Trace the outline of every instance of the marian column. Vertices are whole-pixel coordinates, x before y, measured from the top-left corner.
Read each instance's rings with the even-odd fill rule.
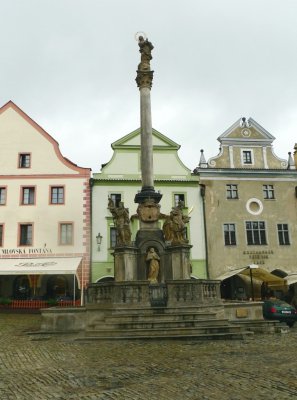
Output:
[[[154,191],[153,164],[152,126],[151,108],[150,91],[152,86],[153,76],[153,72],[150,68],[150,61],[152,58],[151,52],[154,48],[151,42],[141,36],[138,39],[139,50],[141,54],[141,61],[138,67],[136,81],[140,91],[140,104],[141,126],[141,163],[142,185],[142,189],[135,197],[135,202],[141,204],[142,204],[148,200],[153,201],[156,205],[161,200],[162,195]]]

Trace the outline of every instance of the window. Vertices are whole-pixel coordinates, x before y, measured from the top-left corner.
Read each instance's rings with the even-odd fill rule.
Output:
[[[72,245],[73,243],[73,224],[71,223],[60,223],[60,245]]]
[[[280,246],[281,245],[290,245],[289,236],[288,224],[277,224],[278,236]]]
[[[117,240],[116,229],[115,227],[110,227],[110,248],[115,248]]]
[[[64,204],[64,187],[51,187],[51,198],[50,203],[53,204]]]
[[[3,224],[0,224],[0,247],[4,246],[3,245],[3,232],[4,228],[3,230]]]
[[[19,155],[19,168],[30,168],[31,164],[31,155],[28,153],[24,153]]]
[[[183,204],[184,207],[185,205],[185,195],[183,194],[174,194],[174,207],[178,207],[181,201]]]
[[[21,246],[28,245],[32,245],[33,228],[32,224],[21,224],[20,227],[20,234],[19,245]]]
[[[21,204],[26,205],[31,205],[35,203],[35,188],[33,187],[23,187],[22,190],[22,199]]]
[[[6,188],[4,187],[0,187],[0,205],[5,205],[6,203]]]
[[[119,203],[121,202],[121,194],[117,193],[114,193],[110,195],[110,197],[113,202],[115,207],[119,207]]]
[[[247,221],[246,224],[247,244],[250,245],[265,245],[267,244],[266,237],[265,222],[263,221]]]
[[[249,150],[243,150],[242,153],[242,160],[243,164],[252,164],[252,152]]]
[[[226,187],[226,191],[227,199],[238,199],[238,186],[235,184],[227,184]]]
[[[272,199],[276,198],[274,196],[274,186],[272,185],[263,185],[263,191],[264,199]]]
[[[235,228],[235,224],[231,223],[232,224],[226,223],[228,224],[224,224],[224,239],[225,245],[236,245],[236,237]]]

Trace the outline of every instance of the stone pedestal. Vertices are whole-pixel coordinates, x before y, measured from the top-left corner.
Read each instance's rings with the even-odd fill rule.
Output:
[[[116,247],[114,251],[114,268],[115,280],[116,282],[131,281],[137,281],[137,266],[138,250],[136,247],[128,246],[122,246],[120,247]]]
[[[167,247],[168,256],[168,264],[171,270],[170,276],[168,276],[168,279],[179,280],[187,280],[191,278],[190,252],[192,245],[179,245],[175,246],[171,246]]]

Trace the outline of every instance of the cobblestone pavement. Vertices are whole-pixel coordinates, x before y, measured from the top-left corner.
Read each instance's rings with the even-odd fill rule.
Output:
[[[79,342],[68,336],[31,335],[27,332],[39,329],[40,316],[28,314],[0,314],[0,400],[7,400],[140,400],[185,400],[189,399],[206,400],[222,400],[257,399],[274,400],[297,399],[296,353],[297,335],[297,328],[292,328],[288,334],[258,335],[243,341],[176,341],[172,340],[154,341],[111,341]]]

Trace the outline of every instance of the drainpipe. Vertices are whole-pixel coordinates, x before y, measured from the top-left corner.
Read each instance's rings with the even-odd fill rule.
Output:
[[[207,234],[206,219],[205,202],[205,198],[206,188],[204,184],[199,184],[200,186],[200,193],[202,198],[203,212],[204,233],[205,241],[205,255],[206,269],[206,273],[207,279],[209,279],[209,275],[208,258],[208,245]]]
[[[90,283],[94,282],[93,281],[92,270],[92,241],[93,235],[92,237],[93,229],[92,219],[93,211],[93,193],[94,179],[92,178],[91,177],[89,181],[90,191],[90,269],[89,273],[90,279]]]

